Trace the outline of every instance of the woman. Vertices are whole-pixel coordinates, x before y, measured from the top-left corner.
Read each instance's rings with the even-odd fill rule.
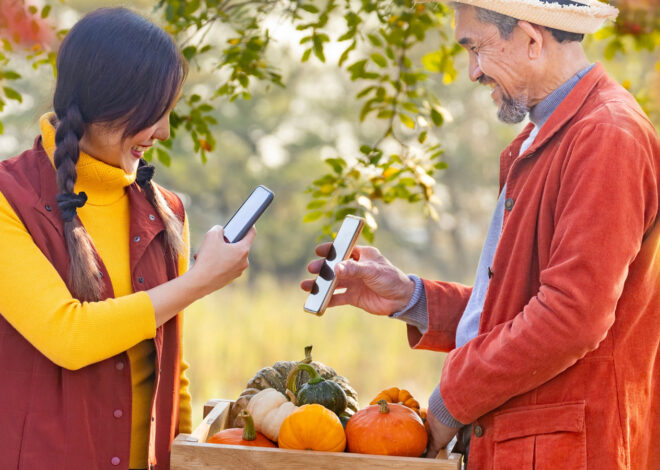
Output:
[[[79,21],[66,36],[58,52],[54,112],[40,118],[41,134],[30,151],[0,163],[0,371],[0,430],[0,469],[169,468],[169,444],[178,432],[190,432],[190,402],[181,354],[181,310],[194,301],[228,284],[248,267],[247,256],[255,235],[254,228],[240,243],[226,244],[221,227],[214,227],[206,234],[193,267],[187,271],[188,233],[182,202],[172,193],[150,182],[154,171],[140,157],[155,141],[169,138],[169,114],[180,93],[188,66],[168,34],[137,14],[122,8],[97,10]]]

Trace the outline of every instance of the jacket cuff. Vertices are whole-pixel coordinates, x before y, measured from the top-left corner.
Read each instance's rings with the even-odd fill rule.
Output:
[[[446,407],[443,400],[438,385],[433,391],[429,399],[428,411],[443,424],[451,428],[460,428],[464,426],[464,424],[454,418]]]
[[[416,327],[423,335],[428,329],[428,315],[426,297],[423,283],[418,276],[410,274],[408,277],[415,282],[415,288],[412,296],[407,306],[401,310],[390,315],[390,318],[395,318],[401,320],[410,325]]]

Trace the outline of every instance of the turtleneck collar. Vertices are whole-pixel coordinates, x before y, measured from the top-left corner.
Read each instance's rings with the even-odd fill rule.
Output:
[[[82,151],[76,166],[77,174],[77,180],[75,186],[75,192],[84,191],[88,197],[87,204],[100,206],[112,204],[125,195],[125,187],[130,185],[136,180],[136,173],[128,174],[122,169],[98,160]],[[55,114],[51,112],[43,115],[40,119],[40,127],[43,147],[54,166],[55,137],[55,125],[56,119]]]

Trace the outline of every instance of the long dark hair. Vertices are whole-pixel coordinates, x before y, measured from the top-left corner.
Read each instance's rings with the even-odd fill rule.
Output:
[[[92,301],[100,300],[103,290],[103,284],[89,234],[75,216],[75,208],[84,205],[86,196],[73,193],[77,177],[76,166],[79,156],[79,142],[85,131],[85,124],[102,123],[125,128],[124,139],[133,135],[157,122],[172,106],[177,98],[188,71],[187,63],[169,35],[160,28],[141,16],[125,8],[103,8],[90,13],[74,25],[61,44],[57,58],[57,80],[53,103],[58,122],[55,139],[56,147],[54,157],[65,236],[70,259],[69,282],[73,295],[81,300]],[[143,186],[146,196],[164,221],[166,228],[166,245],[170,255],[175,256],[183,250],[181,222],[168,206],[159,190],[150,181]]]

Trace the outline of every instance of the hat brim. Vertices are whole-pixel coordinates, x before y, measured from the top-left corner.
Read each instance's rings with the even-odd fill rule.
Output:
[[[437,1],[441,3],[458,3],[482,8],[532,23],[563,31],[581,34],[590,34],[596,32],[607,20],[615,20],[619,12],[617,8],[597,0],[574,0],[573,5],[563,5],[540,0],[425,0],[429,1]]]

